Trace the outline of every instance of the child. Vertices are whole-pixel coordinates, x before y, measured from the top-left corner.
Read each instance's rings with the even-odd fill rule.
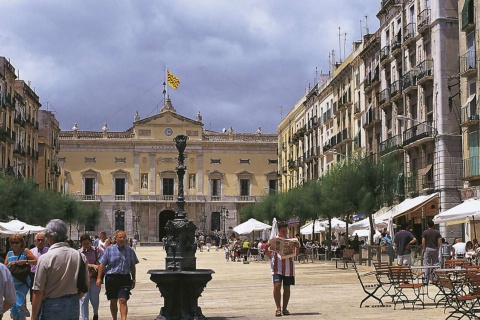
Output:
[[[225,256],[226,262],[230,261],[229,260],[229,249],[228,245],[226,245],[224,246]]]

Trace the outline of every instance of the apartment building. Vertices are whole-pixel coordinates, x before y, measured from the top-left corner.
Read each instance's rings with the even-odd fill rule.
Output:
[[[58,156],[60,148],[59,139],[60,130],[59,123],[52,111],[40,110],[39,113],[38,149],[38,166],[37,183],[40,189],[45,189],[54,190],[61,193],[64,193],[64,182],[65,176],[62,167],[59,165]]]
[[[301,124],[300,116],[303,112],[306,134],[303,142],[315,153],[311,163],[319,162],[316,168],[307,163],[290,169],[289,173],[295,176],[302,170],[306,170],[305,179],[314,179],[335,163],[354,155],[378,158],[388,155],[397,159],[399,164],[399,181],[398,202],[405,198],[418,200],[417,204],[397,216],[398,222],[411,221],[415,230],[421,230],[425,222],[441,210],[449,209],[460,202],[462,145],[459,121],[460,107],[459,101],[458,50],[458,1],[439,1],[385,0],[380,2],[380,9],[377,15],[381,25],[376,32],[364,36],[362,42],[354,43],[354,50],[345,60],[336,64],[330,79],[322,86],[316,86],[307,93],[303,109],[296,106],[294,119],[289,113],[279,126],[285,123]],[[472,90],[467,101],[472,104],[477,74],[469,69],[462,77],[463,86],[467,86],[467,75]],[[317,114],[318,124],[316,134],[310,138],[310,119],[314,123]],[[282,161],[301,155],[282,153]],[[471,51],[471,41],[465,39],[465,52]],[[466,32],[474,30],[471,25],[465,27]],[[290,131],[290,135],[295,135],[298,131]]]
[[[0,115],[0,169],[14,174],[25,179],[36,179],[38,156],[38,112],[41,105],[38,96],[25,81],[17,79],[13,65],[4,57],[0,57],[0,98],[1,102]]]
[[[100,225],[79,226],[80,233],[104,230],[111,235],[116,229],[123,229],[131,236],[137,236],[142,241],[161,241],[165,233],[165,223],[174,217],[179,184],[176,172],[178,152],[173,141],[174,136],[181,134],[189,136],[185,152],[187,169],[184,182],[185,208],[189,220],[193,221],[201,231],[208,233],[217,230],[231,234],[231,228],[240,223],[239,214],[243,206],[254,203],[270,192],[278,192],[277,164],[277,134],[263,134],[260,128],[254,133],[235,133],[232,128],[219,132],[204,130],[200,112],[194,120],[180,115],[173,106],[171,100],[167,99],[165,104],[158,114],[142,119],[136,113],[132,128],[122,132],[111,132],[106,123],[100,131],[83,131],[80,124],[75,124],[71,131],[61,131],[59,135],[60,149],[58,161],[65,171],[66,179],[64,190],[84,202],[98,204],[101,212]]]

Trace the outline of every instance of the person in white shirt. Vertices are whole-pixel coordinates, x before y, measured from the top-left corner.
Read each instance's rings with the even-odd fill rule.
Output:
[[[466,250],[466,245],[463,241],[462,243],[459,238],[455,238],[454,240],[454,244],[452,246],[452,256],[455,257],[460,256],[458,255],[465,256]]]

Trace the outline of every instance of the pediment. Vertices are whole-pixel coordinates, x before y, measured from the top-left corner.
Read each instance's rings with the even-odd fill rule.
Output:
[[[99,171],[97,171],[91,168],[88,168],[88,169],[81,171],[81,175],[84,176],[90,175],[91,176],[96,176],[100,174]]]
[[[112,177],[113,176],[128,176],[129,174],[129,172],[125,170],[121,169],[118,169],[111,172]]]

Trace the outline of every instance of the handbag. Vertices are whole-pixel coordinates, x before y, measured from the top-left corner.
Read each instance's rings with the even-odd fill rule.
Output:
[[[98,271],[94,268],[89,267],[89,276],[96,279],[98,275]],[[95,256],[95,260],[94,264],[97,264],[98,262],[98,255],[97,248],[94,248]]]
[[[9,269],[13,277],[22,282],[26,283],[26,279],[30,276],[30,265],[26,263],[22,265],[14,264],[9,267]],[[23,254],[24,250],[22,250],[21,254],[17,257],[17,262],[22,254]]]
[[[78,253],[80,257],[79,266],[79,270],[77,278],[77,288],[79,292],[83,293],[87,293],[88,291],[88,285],[85,278],[86,268],[85,262],[84,261],[82,257],[80,252],[78,252]]]

